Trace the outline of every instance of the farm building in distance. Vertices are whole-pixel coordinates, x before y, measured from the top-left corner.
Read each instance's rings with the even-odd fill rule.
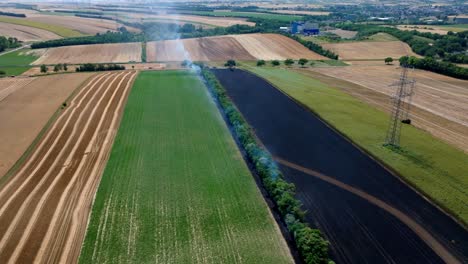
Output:
[[[294,34],[313,35],[317,35],[320,33],[318,23],[306,22],[297,21],[299,22],[294,21],[296,22],[292,22],[291,27],[291,33]]]

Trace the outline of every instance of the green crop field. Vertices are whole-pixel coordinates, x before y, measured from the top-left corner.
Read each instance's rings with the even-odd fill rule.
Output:
[[[433,137],[429,134],[411,126],[403,126],[401,140],[403,148],[401,152],[395,152],[383,146],[383,142],[389,119],[389,115],[339,90],[303,74],[284,69],[273,69],[269,67],[252,67],[245,64],[245,68],[264,78],[289,95],[307,106],[329,123],[369,152],[397,171],[405,180],[430,197],[440,205],[452,212],[455,216],[466,224],[468,223],[468,192],[468,178],[466,174],[468,170],[468,156],[461,151]]]
[[[6,75],[19,75],[31,68],[31,66],[28,66],[29,64],[37,59],[37,56],[31,55],[24,55],[23,53],[28,50],[23,49],[17,51],[11,52],[0,56],[0,70],[6,72],[5,76]]]
[[[189,14],[205,16],[228,17],[254,18],[271,19],[285,22],[289,22],[299,20],[303,20],[305,16],[295,15],[274,14],[270,13],[248,12],[234,12],[226,11],[222,12],[200,11],[187,11],[189,12],[184,11],[183,13],[185,14]]]
[[[43,23],[19,18],[14,18],[2,16],[0,16],[0,22],[15,24],[32,27],[46,30],[54,33],[60,36],[65,37],[75,37],[84,36],[83,34],[77,31],[67,28],[61,26]]]
[[[292,263],[289,251],[271,215],[218,110],[206,88],[196,76],[186,71],[149,71],[140,73],[131,91],[121,124],[97,193],[80,259],[81,263],[275,263]]]

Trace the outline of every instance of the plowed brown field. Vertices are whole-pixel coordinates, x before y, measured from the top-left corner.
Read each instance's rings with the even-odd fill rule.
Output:
[[[71,64],[86,63],[121,63],[134,61],[135,62],[141,62],[141,43],[118,43],[114,44],[102,44],[86,45],[70,46],[54,48],[49,48],[43,53],[41,57],[32,63],[33,65],[67,63]]]
[[[391,57],[397,59],[401,57],[406,55],[417,56],[406,43],[399,41],[385,41],[381,42],[373,41],[367,42],[360,42],[338,43],[330,43],[322,44],[323,48],[330,50],[339,55],[340,60],[355,60],[378,59],[383,59],[387,57]]]
[[[245,34],[243,35],[234,35],[187,39],[163,41],[151,42],[147,43],[147,55],[149,61],[182,61],[186,59],[190,59],[194,61],[224,61],[229,59],[242,60],[256,60],[258,59],[271,60],[277,59],[282,60],[289,58],[296,59],[302,58],[315,59],[328,59],[309,50],[297,42],[287,37],[275,34]]]
[[[7,23],[0,22],[0,35],[5,36],[17,38],[18,40],[27,42],[32,41],[42,41],[56,39],[62,38],[60,36],[52,32],[42,29],[25,26]]]
[[[0,188],[0,258],[2,262],[17,263],[69,263],[77,261],[86,229],[87,221],[93,198],[112,144],[125,101],[136,74],[135,70],[101,74],[96,76],[76,94],[71,103],[48,130],[34,149],[32,153],[16,172]]]

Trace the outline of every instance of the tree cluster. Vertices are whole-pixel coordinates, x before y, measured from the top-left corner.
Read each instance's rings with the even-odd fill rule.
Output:
[[[4,12],[0,11],[0,15],[5,16],[20,17],[24,18],[25,17],[27,16],[24,14],[14,13],[8,12]]]
[[[125,70],[125,66],[116,64],[96,64],[89,63],[81,65],[75,69],[78,72],[85,72],[104,71],[123,70]]]
[[[19,39],[13,38],[8,38],[1,36],[0,37],[0,52],[1,52],[7,49],[11,48],[15,48],[20,46],[20,41],[17,40]]]
[[[259,175],[268,194],[274,202],[283,220],[287,225],[287,227],[293,236],[299,252],[306,263],[329,263],[330,259],[328,254],[329,242],[324,239],[320,231],[309,227],[304,221],[305,213],[301,208],[301,202],[295,198],[295,185],[286,181],[273,160],[270,154],[266,151],[258,144],[250,127],[236,108],[226,93],[225,89],[208,69],[202,68],[202,75],[210,89],[219,102],[226,116],[229,123],[232,127],[235,135],[246,152],[247,158],[254,166],[255,171]]]
[[[448,62],[438,61],[431,57],[427,57],[420,59],[413,56],[407,57],[409,56],[402,56],[399,60],[401,66],[410,67],[431,71],[442,74],[457,78],[462,79],[468,80],[468,68],[464,68]]]

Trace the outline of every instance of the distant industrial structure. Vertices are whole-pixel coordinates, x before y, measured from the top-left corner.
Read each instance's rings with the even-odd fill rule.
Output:
[[[309,22],[295,21],[291,23],[290,33],[294,34],[313,35],[319,35],[320,33],[319,27],[317,23]]]

